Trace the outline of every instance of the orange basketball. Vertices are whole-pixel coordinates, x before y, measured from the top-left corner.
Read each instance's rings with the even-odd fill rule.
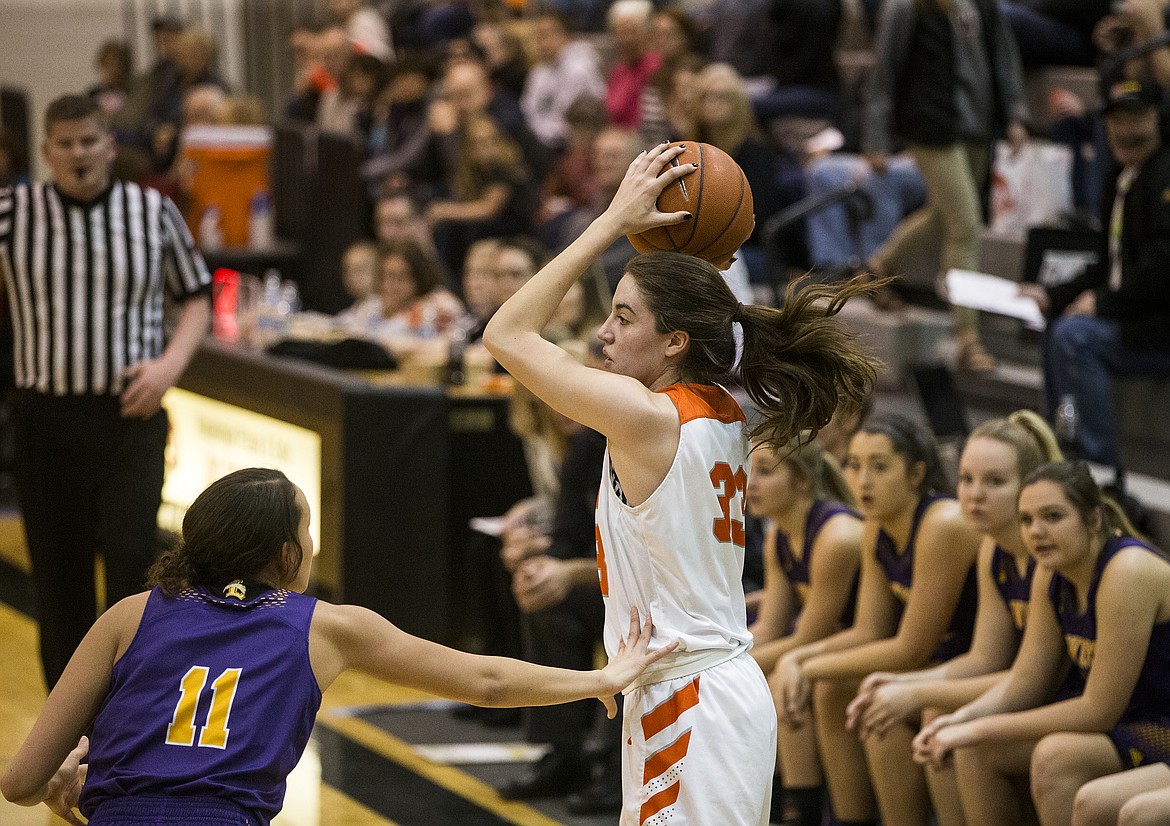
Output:
[[[697,164],[698,168],[674,182],[663,191],[656,202],[661,212],[690,211],[694,217],[691,221],[655,228],[627,236],[637,251],[668,250],[689,254],[718,265],[727,261],[751,234],[754,227],[753,197],[747,180],[741,168],[729,155],[713,145],[692,141],[685,141],[685,150],[672,161],[672,165]]]

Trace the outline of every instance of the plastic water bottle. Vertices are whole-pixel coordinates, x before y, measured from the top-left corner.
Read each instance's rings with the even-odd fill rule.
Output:
[[[1059,444],[1066,459],[1073,459],[1079,456],[1079,415],[1074,394],[1069,393],[1061,396],[1060,400],[1055,413],[1054,432]]]
[[[221,249],[224,244],[224,237],[222,227],[221,211],[217,205],[211,204],[205,208],[200,220],[199,229],[199,242],[202,250],[209,251]]]
[[[432,305],[428,303],[422,310],[420,323],[417,332],[418,338],[429,339],[435,338],[438,332],[438,310]]]
[[[269,269],[264,276],[257,315],[257,344],[264,348],[275,342],[283,333],[287,323],[287,313],[281,313],[282,293],[282,281],[280,273],[274,269]]]
[[[267,190],[259,190],[252,196],[249,206],[249,216],[248,233],[249,245],[253,248],[266,248],[272,246],[274,239],[273,219],[270,196]]]
[[[446,370],[446,383],[450,385],[463,385],[466,381],[465,353],[470,333],[469,326],[471,322],[470,317],[465,316],[457,321],[451,329]]]
[[[285,328],[287,327],[289,316],[300,312],[301,308],[301,304],[298,287],[296,283],[287,279],[281,284],[279,295],[278,314],[283,319]]]

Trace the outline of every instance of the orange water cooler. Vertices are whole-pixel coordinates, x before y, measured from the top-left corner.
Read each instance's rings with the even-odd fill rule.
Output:
[[[217,208],[223,243],[229,246],[247,246],[249,242],[249,213],[252,200],[257,194],[270,192],[269,166],[272,144],[272,130],[265,126],[225,126],[190,126],[182,133],[180,155],[190,179],[189,198],[185,218],[196,239],[200,237],[200,226],[210,207]]]

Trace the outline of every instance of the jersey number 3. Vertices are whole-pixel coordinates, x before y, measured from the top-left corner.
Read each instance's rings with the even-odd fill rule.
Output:
[[[720,542],[731,542],[740,547],[745,546],[745,532],[743,518],[746,506],[744,500],[747,484],[747,476],[742,466],[733,471],[729,464],[720,461],[710,470],[710,479],[716,490],[722,516],[713,520],[712,527],[715,538]],[[733,509],[733,500],[738,496],[739,502],[738,509]]]
[[[224,670],[212,684],[212,701],[205,725],[200,728],[198,746],[222,749],[226,747],[229,731],[227,724],[242,671],[241,667]],[[209,670],[206,666],[193,666],[183,677],[180,687],[180,696],[175,708],[172,720],[167,729],[166,743],[172,745],[195,746],[195,718],[200,696],[208,678]]]

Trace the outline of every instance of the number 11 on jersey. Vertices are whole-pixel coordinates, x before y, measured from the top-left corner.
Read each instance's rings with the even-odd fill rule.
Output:
[[[192,666],[180,682],[180,697],[176,705],[172,719],[167,729],[166,743],[170,745],[190,746],[195,745],[196,724],[195,717],[200,697],[209,675],[209,669],[204,666]],[[228,721],[242,669],[230,668],[224,670],[212,684],[212,700],[205,725],[200,728],[198,746],[222,749],[226,747],[229,732]]]

